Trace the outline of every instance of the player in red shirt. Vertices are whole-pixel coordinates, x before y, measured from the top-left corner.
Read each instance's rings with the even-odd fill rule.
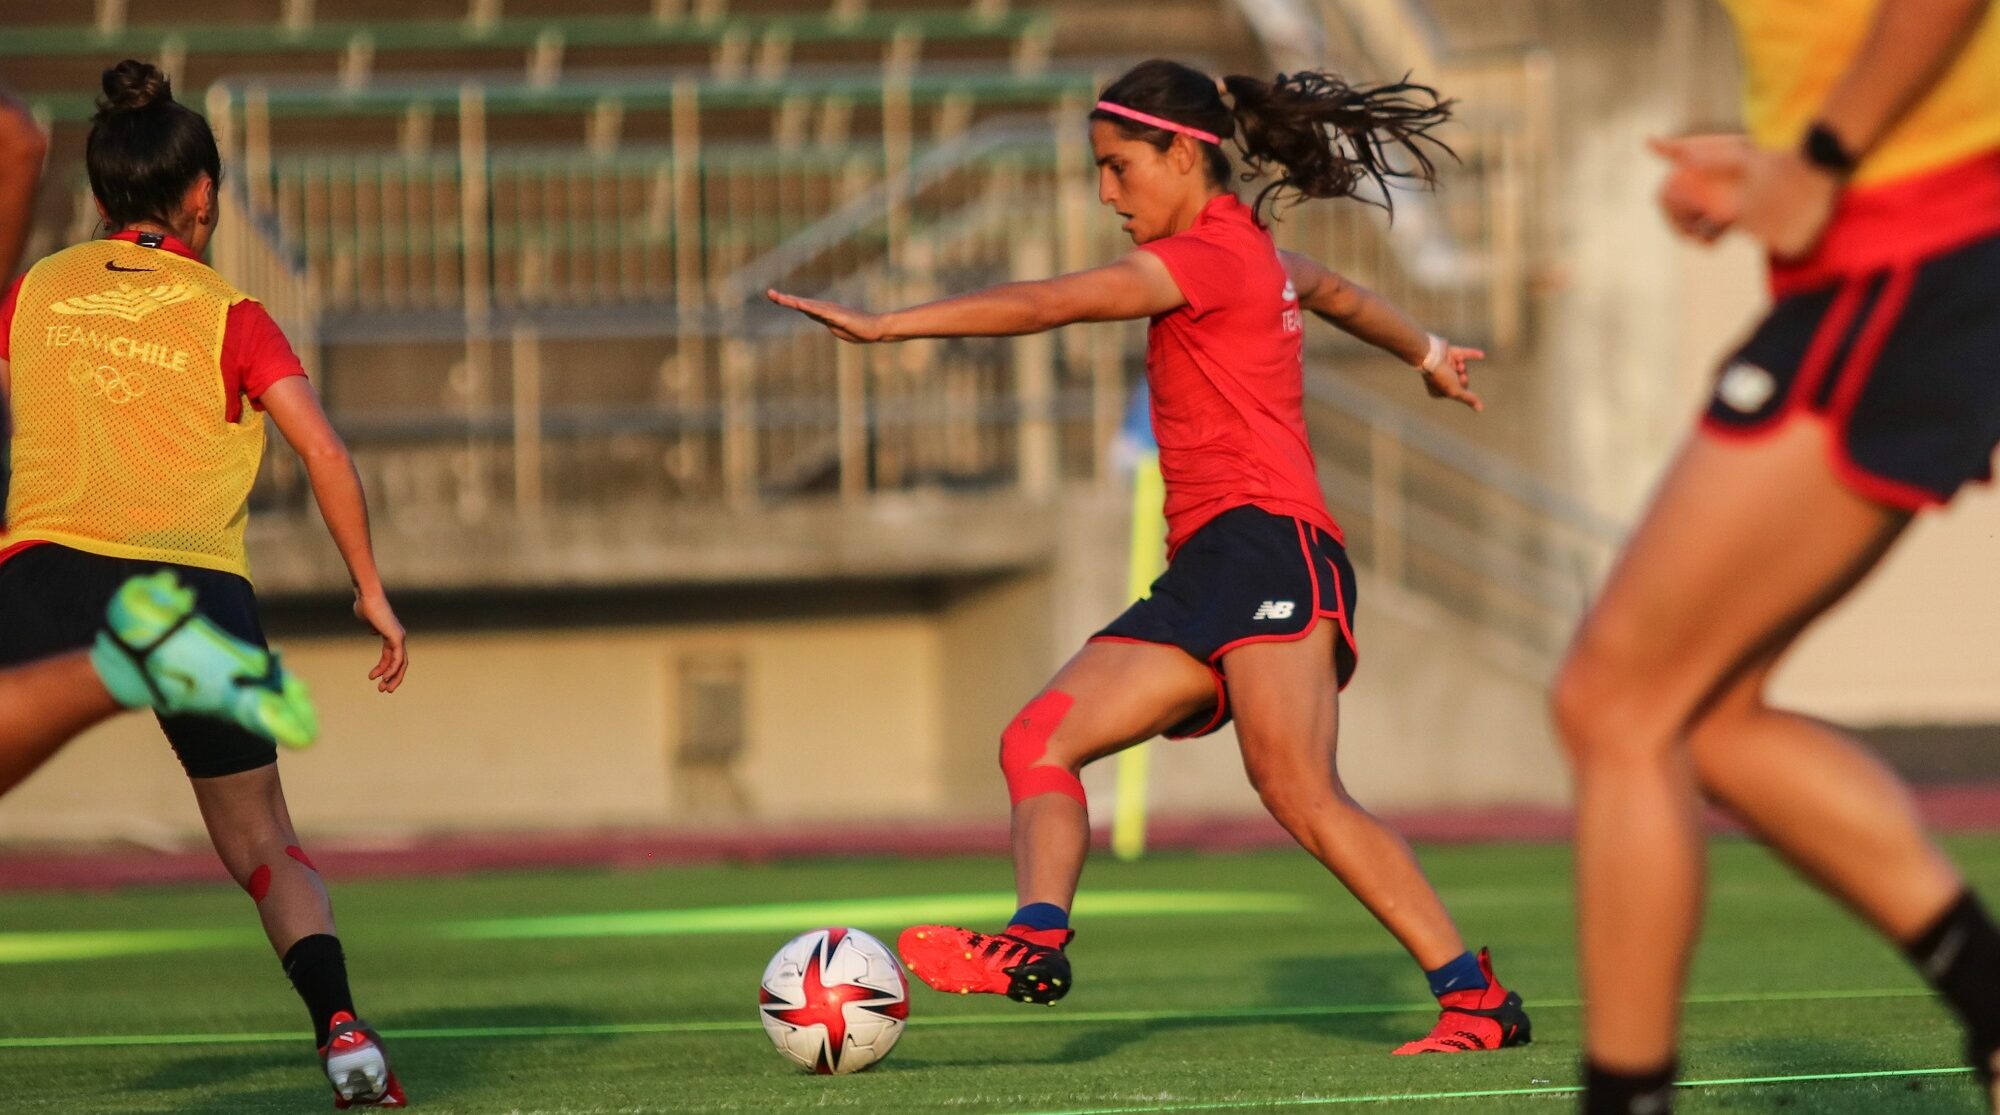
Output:
[[[1090,839],[1080,767],[1160,734],[1181,739],[1211,733],[1234,716],[1247,773],[1272,814],[1369,909],[1425,969],[1442,1009],[1436,1029],[1397,1053],[1485,1051],[1530,1040],[1522,999],[1499,984],[1484,952],[1472,955],[1404,840],[1348,797],[1335,770],[1338,692],[1355,670],[1354,575],[1318,485],[1302,411],[1301,309],[1417,365],[1431,394],[1479,408],[1464,368],[1483,354],[1426,333],[1388,301],[1298,254],[1277,251],[1258,214],[1279,189],[1314,198],[1344,198],[1398,176],[1433,182],[1431,129],[1449,117],[1433,90],[1405,83],[1357,88],[1325,74],[1214,79],[1176,62],[1153,60],[1108,85],[1090,118],[1102,202],[1116,209],[1139,249],[1106,266],[1045,280],[1007,284],[884,314],[772,292],[772,300],[807,314],[850,343],[1037,333],[1077,322],[1151,318],[1146,366],[1166,494],[1170,565],[1149,592],[1075,655],[1002,733],[1000,760],[1013,804],[1014,856],[1020,909],[998,935],[933,924],[907,929],[898,945],[913,973],[939,991],[999,993],[1024,1002],[1053,1003],[1071,989],[1068,915]],[[1229,192],[1232,169],[1221,143],[1234,135],[1250,167],[1280,175],[1250,206]],[[1407,173],[1387,161],[1392,149],[1410,161]]]

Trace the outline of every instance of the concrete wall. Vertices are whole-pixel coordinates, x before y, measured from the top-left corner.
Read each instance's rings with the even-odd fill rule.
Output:
[[[285,644],[291,666],[314,683],[325,731],[318,746],[282,759],[294,818],[313,833],[392,836],[429,830],[656,825],[733,816],[722,803],[686,800],[675,781],[674,754],[679,742],[679,663],[687,654],[738,654],[744,663],[746,744],[738,771],[749,821],[788,821],[868,814],[897,817],[931,810],[940,799],[941,635],[936,618],[918,613],[811,621],[415,634],[410,677],[400,693],[380,696],[365,679],[377,644],[354,638],[288,638]],[[199,833],[197,816],[175,761],[151,720],[134,715],[102,727],[73,745],[0,805],[0,838],[171,840]]]

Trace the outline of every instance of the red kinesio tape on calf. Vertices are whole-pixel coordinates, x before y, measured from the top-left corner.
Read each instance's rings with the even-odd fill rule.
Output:
[[[1048,690],[1030,701],[1002,733],[1001,766],[1008,786],[1011,803],[1018,804],[1028,798],[1049,793],[1061,793],[1088,807],[1083,786],[1073,772],[1056,765],[1039,765],[1047,750],[1048,743],[1074,704],[1074,698],[1060,691]]]
[[[272,874],[269,865],[259,865],[252,873],[244,885],[246,891],[256,903],[263,901],[270,889]]]
[[[288,856],[306,867],[316,872],[318,870],[315,864],[299,846],[286,846],[285,851]]]

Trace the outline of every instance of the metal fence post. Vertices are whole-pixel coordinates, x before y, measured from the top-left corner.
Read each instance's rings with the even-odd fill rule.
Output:
[[[1054,390],[1054,338],[1047,332],[1016,337],[1013,342],[1017,443],[1016,475],[1019,488],[1030,495],[1046,495],[1055,488],[1057,443],[1053,412]],[[1053,264],[1053,248],[1046,234],[1023,236],[1014,246],[1011,262],[1013,278],[1019,280],[1047,277]]]
[[[512,334],[512,389],[514,492],[516,513],[525,516],[537,515],[542,509],[542,456],[541,345],[538,333],[530,327],[518,325]]]
[[[700,324],[707,299],[703,265],[701,150],[698,86],[692,79],[676,80],[671,99],[672,205],[673,279],[675,291],[678,379],[688,392],[682,402],[700,403],[707,396],[706,350]]]
[[[748,341],[732,334],[722,345],[722,442],[725,498],[734,508],[745,509],[757,503],[758,450],[754,393],[755,356]]]
[[[489,198],[483,88],[469,81],[461,86],[459,110],[459,157],[460,165],[463,310],[466,328],[465,376],[460,385],[467,415],[477,420],[489,402],[492,364],[490,262],[488,238]],[[475,421],[469,425],[465,459],[465,490],[461,502],[461,510],[474,517],[487,505],[486,478]]]
[[[866,370],[864,353],[860,346],[835,341],[835,360],[837,401],[837,443],[840,496],[846,502],[856,502],[865,496],[868,483],[868,448]]]

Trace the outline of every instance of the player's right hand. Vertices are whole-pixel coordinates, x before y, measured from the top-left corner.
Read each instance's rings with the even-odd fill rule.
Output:
[[[1648,148],[1671,165],[1656,198],[1671,227],[1682,236],[1707,244],[1713,243],[1737,224],[1743,210],[1743,200],[1755,149],[1746,135],[1714,134],[1647,140]]]
[[[378,662],[368,675],[369,679],[377,682],[378,692],[392,693],[400,686],[407,669],[406,632],[383,594],[357,594],[353,613],[381,637],[383,646]]]
[[[1470,388],[1468,361],[1483,359],[1486,354],[1480,349],[1446,344],[1435,366],[1426,366],[1419,369],[1430,397],[1457,401],[1477,412],[1483,411],[1483,401]]]
[[[805,298],[767,289],[767,298],[774,303],[800,312],[825,326],[839,339],[852,343],[873,343],[885,339],[884,315],[858,310],[828,301]]]

